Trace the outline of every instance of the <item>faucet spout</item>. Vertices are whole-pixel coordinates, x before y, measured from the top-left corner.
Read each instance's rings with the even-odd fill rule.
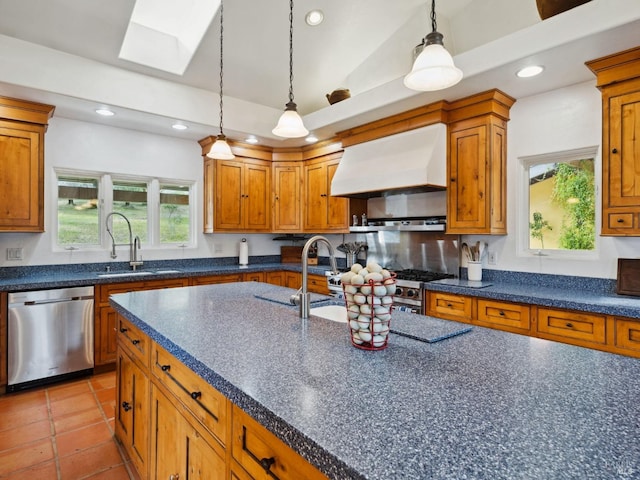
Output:
[[[308,291],[308,262],[307,262],[309,250],[314,243],[319,242],[325,243],[329,251],[330,261],[330,266],[333,274],[338,273],[334,249],[328,239],[319,235],[317,235],[312,237],[308,240],[303,248],[301,261],[302,273],[302,284],[300,289],[295,296],[300,308],[300,318],[305,319],[309,318],[310,304],[310,295]]]
[[[140,249],[140,240],[137,235],[134,240],[133,236],[131,224],[128,218],[123,214],[119,212],[112,212],[107,215],[105,220],[107,232],[111,239],[112,243],[111,253],[110,255],[113,259],[117,258],[116,248],[117,244],[111,231],[109,221],[113,215],[117,215],[123,218],[127,224],[129,235],[129,241],[128,245],[130,250],[130,261],[129,263],[133,270],[135,270],[137,266],[141,266],[143,262],[137,259],[137,250]]]

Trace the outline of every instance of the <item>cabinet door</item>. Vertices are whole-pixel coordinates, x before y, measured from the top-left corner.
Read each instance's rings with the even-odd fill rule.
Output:
[[[244,220],[242,228],[255,231],[268,231],[270,227],[270,202],[271,198],[270,165],[247,163],[244,167],[244,174],[242,190],[242,211]]]
[[[328,195],[327,200],[327,213],[326,228],[329,230],[341,230],[348,229],[349,223],[349,200],[345,198],[330,196],[330,188],[333,177],[339,165],[339,160],[334,160],[327,163],[326,174],[326,191]]]
[[[38,232],[44,231],[44,206],[43,202],[44,168],[41,140],[44,131],[42,127],[25,124],[15,128],[6,127],[10,122],[1,122],[0,127],[0,191],[0,231],[15,231]]]
[[[116,334],[117,318],[117,314],[111,307],[107,306],[97,307],[97,322],[95,332],[96,332],[95,351],[95,362],[96,366],[112,363],[116,362],[117,348]]]
[[[272,284],[275,285],[284,286],[286,285],[285,276],[285,272],[283,271],[277,271],[273,272],[266,272],[266,283]]]
[[[0,292],[0,391],[7,383],[7,310],[7,292]]]
[[[304,171],[305,171],[304,184],[305,191],[304,200],[304,230],[314,230],[318,231],[324,229],[326,224],[327,206],[326,165],[319,163],[310,165],[306,165]]]
[[[142,478],[146,478],[149,443],[149,429],[148,425],[149,413],[149,381],[147,376],[134,362],[123,349],[119,348],[117,356],[117,399],[115,424],[116,434],[120,440]]]
[[[285,273],[285,286],[289,288],[292,288],[297,289],[301,287],[301,274],[297,272],[287,271]]]
[[[216,230],[239,230],[243,227],[242,218],[243,195],[242,191],[243,163],[236,161],[223,161],[217,160],[215,166],[215,209],[214,222]]]
[[[293,165],[289,164],[279,165],[275,164],[273,168],[274,196],[273,217],[273,232],[298,232],[302,230],[302,217],[301,213],[302,201],[302,169],[301,165]]]

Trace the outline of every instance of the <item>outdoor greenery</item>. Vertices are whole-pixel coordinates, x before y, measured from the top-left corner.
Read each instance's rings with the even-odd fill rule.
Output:
[[[593,161],[587,160],[581,160],[577,162],[558,164],[555,179],[555,184],[552,196],[553,200],[565,210],[565,214],[563,218],[560,240],[560,246],[565,249],[575,249],[589,250],[595,248],[595,178],[593,168]]]
[[[530,222],[529,225],[531,237],[540,240],[541,244],[541,248],[544,249],[544,231],[547,230],[551,231],[553,229],[549,222],[545,220],[540,212],[533,212],[533,222]]]

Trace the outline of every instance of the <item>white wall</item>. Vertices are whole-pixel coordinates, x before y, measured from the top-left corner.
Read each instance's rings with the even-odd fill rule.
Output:
[[[507,228],[509,234],[505,236],[463,236],[463,241],[474,242],[478,240],[487,242],[490,249],[498,253],[498,261],[496,266],[486,264],[484,268],[605,278],[615,278],[617,274],[617,257],[636,257],[640,255],[640,238],[598,237],[598,255],[590,259],[569,259],[550,256],[541,257],[518,253],[517,223],[526,221],[527,212],[519,211],[519,190],[522,183],[519,166],[519,157],[556,152],[601,144],[601,94],[595,87],[595,81],[576,85],[517,100],[511,110],[508,133],[507,175],[508,179]],[[601,206],[598,202],[597,232],[600,231],[599,211]],[[599,148],[596,169],[601,165]]]

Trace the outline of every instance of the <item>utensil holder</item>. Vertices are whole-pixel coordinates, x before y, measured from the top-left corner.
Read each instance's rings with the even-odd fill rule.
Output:
[[[468,261],[467,268],[468,281],[482,281],[482,262],[478,261]]]
[[[390,328],[391,316],[396,285],[396,277],[393,272],[391,276],[380,282],[369,281],[363,284],[342,283],[347,311],[348,323],[351,342],[354,347],[365,350],[381,350],[387,348]]]

